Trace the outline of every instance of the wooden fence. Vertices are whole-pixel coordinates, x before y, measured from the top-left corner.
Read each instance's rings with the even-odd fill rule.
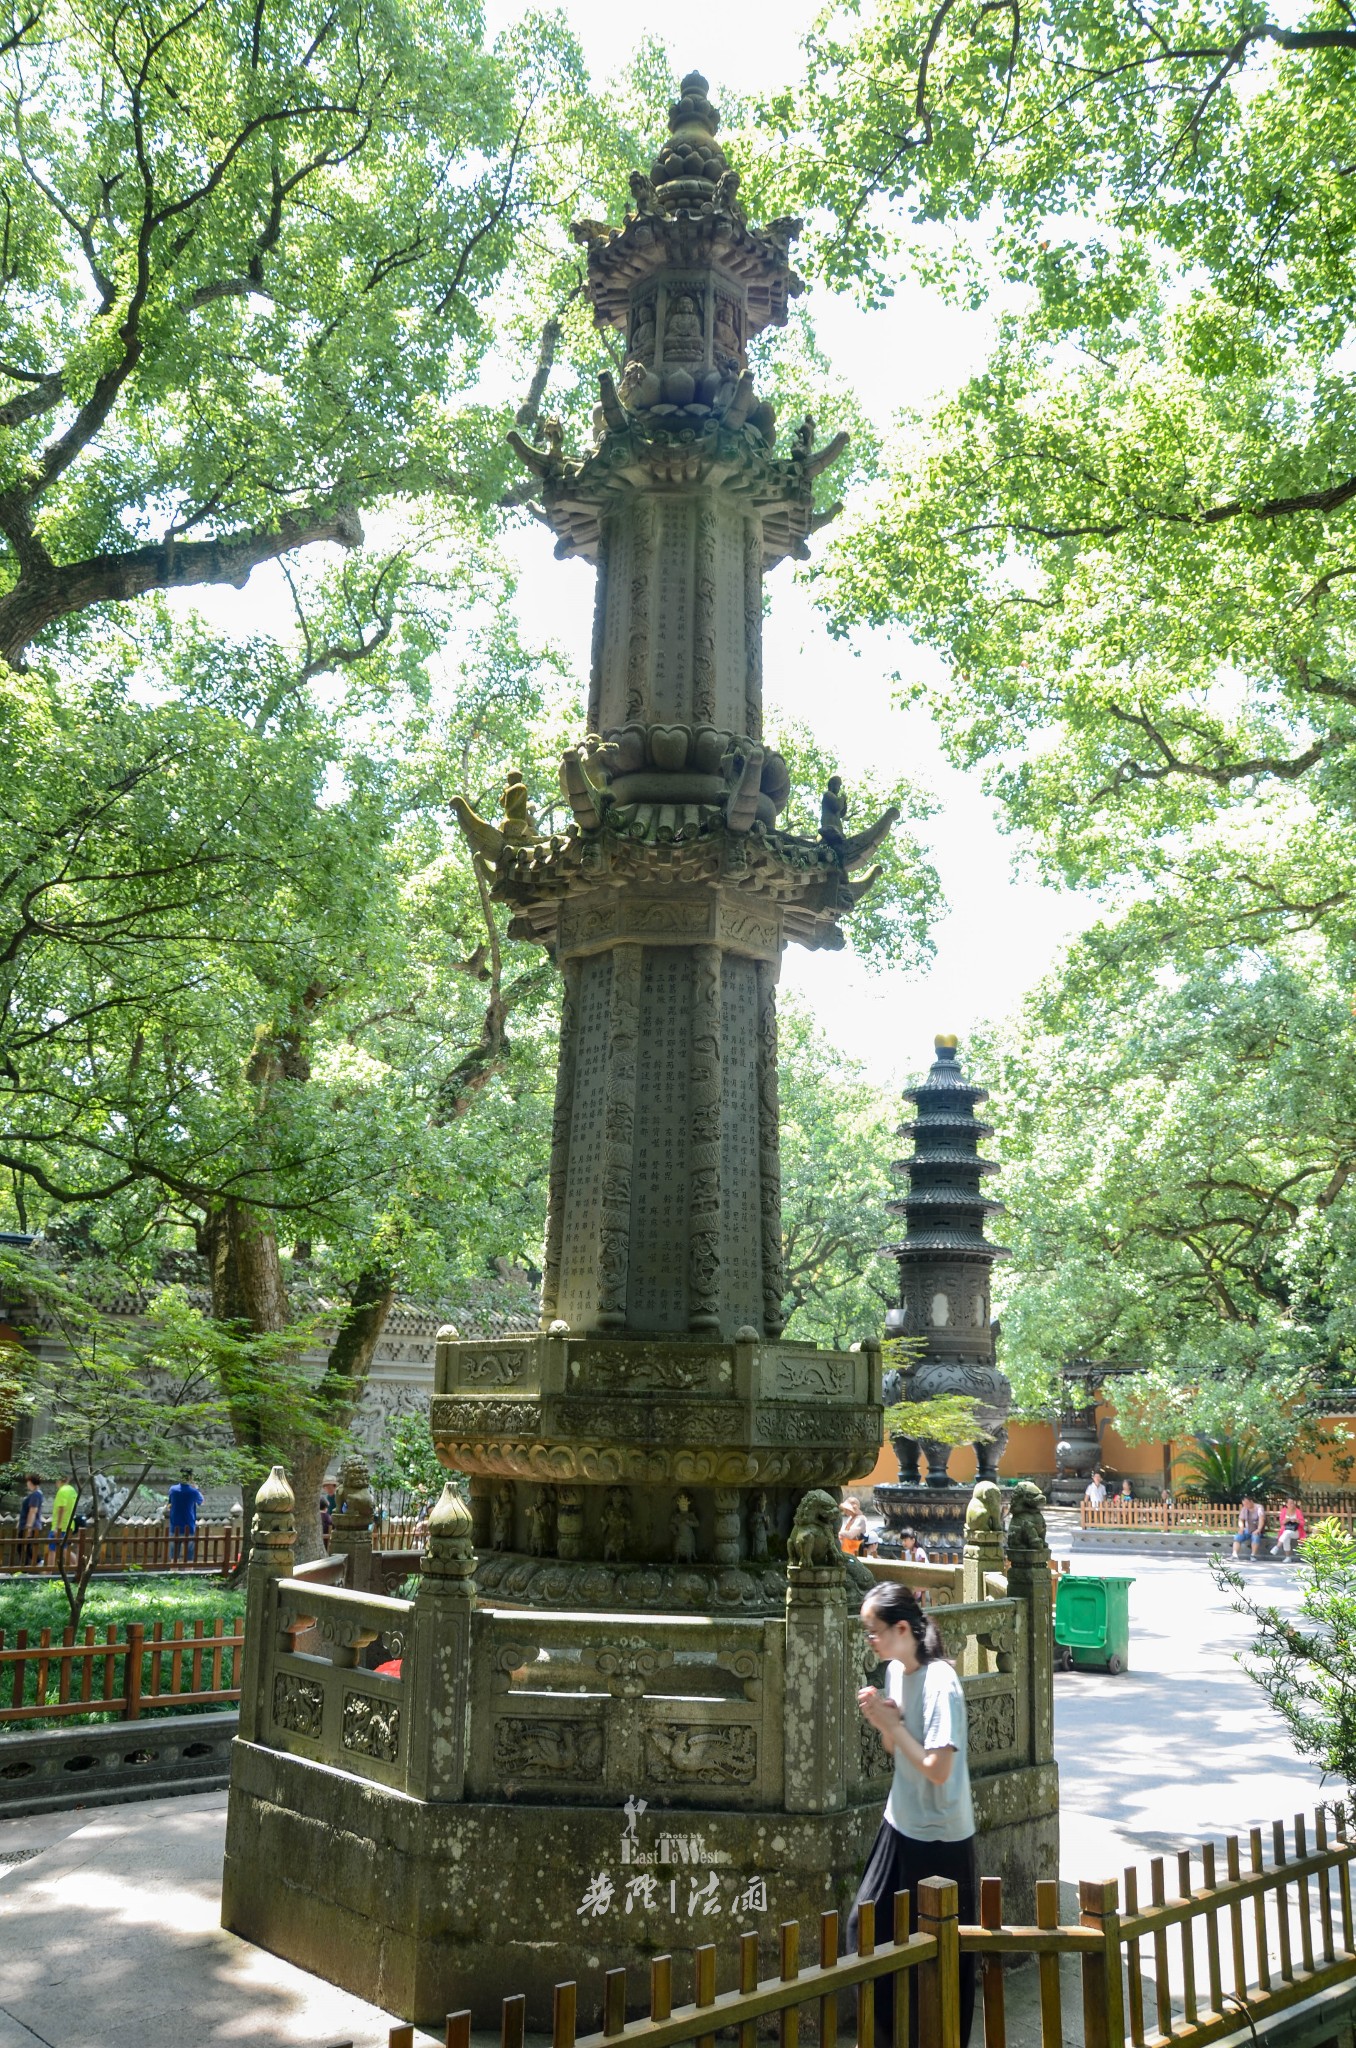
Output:
[[[1159,1503],[1110,1501],[1098,1508],[1084,1500],[1079,1507],[1082,1528],[1218,1533],[1232,1539],[1239,1522],[1239,1508],[1235,1503],[1183,1502],[1169,1507]],[[1302,1504],[1308,1526],[1321,1519],[1335,1520],[1350,1529],[1356,1519],[1356,1503],[1349,1497],[1331,1496],[1324,1504],[1305,1498]],[[1275,1542],[1280,1502],[1265,1503],[1267,1518],[1264,1529],[1268,1542]]]
[[[98,1713],[132,1721],[149,1711],[238,1702],[245,1621],[217,1619],[175,1623],[167,1635],[161,1622],[150,1628],[130,1623],[121,1637],[116,1626],[108,1626],[101,1637],[94,1627],[87,1627],[80,1642],[69,1627],[55,1643],[50,1630],[42,1630],[35,1642],[21,1629],[10,1645],[0,1631],[0,1727]]]
[[[100,1541],[95,1573],[117,1573],[131,1570],[184,1572],[223,1575],[236,1569],[240,1560],[243,1527],[239,1521],[201,1522],[193,1536],[171,1532],[166,1524],[121,1524]],[[0,1574],[58,1575],[58,1540],[48,1531],[21,1537],[12,1529],[0,1531]],[[423,1549],[425,1525],[409,1517],[373,1526],[371,1547],[378,1552],[417,1553]],[[63,1547],[67,1570],[74,1576],[87,1560],[94,1533],[87,1527],[70,1532]]]
[[[242,1538],[240,1522],[201,1523],[192,1536],[170,1531],[166,1524],[121,1524],[100,1541],[95,1572],[119,1572],[131,1570],[200,1572],[221,1575],[236,1568],[239,1562]],[[93,1531],[87,1527],[71,1531],[63,1544],[49,1532],[24,1538],[11,1531],[0,1534],[0,1572],[57,1575],[59,1545],[68,1571],[74,1576],[86,1563],[93,1541]]]
[[[1134,1868],[1115,1880],[1080,1885],[1078,1925],[1059,1925],[1059,1887],[1052,1879],[1037,1884],[1035,1926],[1005,1925],[1000,1880],[981,1879],[978,1925],[959,1925],[956,1886],[933,1878],[917,1886],[917,1926],[910,1930],[908,1894],[895,1896],[892,1939],[877,1944],[874,1908],[861,1910],[857,1953],[840,1957],[838,1914],[820,1916],[816,1961],[801,1967],[799,1923],[781,1925],[778,1975],[758,1979],[759,1936],[744,1933],[732,1968],[733,1988],[719,1991],[716,1946],[695,1949],[692,2003],[672,2008],[672,1957],[651,1961],[648,2017],[626,2020],[635,1990],[623,1968],[603,1976],[600,2031],[578,2035],[579,1988],[573,1981],[556,1987],[552,2048],[676,2048],[680,2042],[711,2048],[719,2030],[738,2027],[740,2048],[751,2048],[771,2020],[777,2023],[781,2048],[798,2048],[803,2014],[822,2048],[837,2048],[841,1998],[854,1998],[856,2048],[908,2048],[911,2005],[917,2005],[917,2039],[928,2048],[959,2048],[961,1959],[973,1959],[984,2048],[1030,2048],[1064,2042],[1066,1988],[1060,1962],[1077,1960],[1083,2048],[1195,2048],[1263,2021],[1341,1983],[1356,1985],[1349,1842],[1344,1808],[1320,1809],[1295,1818],[1290,1838],[1280,1820],[1271,1826],[1268,1863],[1263,1829],[1225,1840],[1222,1866],[1214,1843],[1176,1856],[1172,1898],[1163,1857],[1150,1863],[1145,1900]],[[1007,1962],[1025,1955],[1037,1961],[1038,2030],[1009,2025]],[[503,2000],[501,2048],[524,2048],[525,2001],[519,1995]],[[877,2041],[874,1983],[887,1974],[896,1983],[890,2042]],[[463,2010],[446,2018],[446,2048],[470,2048],[471,2013]],[[413,2028],[390,2030],[390,2048],[413,2048]],[[1072,2038],[1080,2038],[1077,2017],[1069,2012]]]

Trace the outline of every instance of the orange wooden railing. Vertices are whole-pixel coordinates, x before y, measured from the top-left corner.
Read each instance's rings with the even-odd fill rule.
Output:
[[[69,1627],[55,1643],[50,1630],[42,1630],[34,1641],[21,1629],[10,1643],[0,1631],[0,1725],[21,1724],[98,1713],[125,1720],[137,1720],[146,1711],[238,1702],[244,1621],[218,1618],[175,1623],[167,1634],[163,1624],[127,1626],[122,1636],[115,1625],[101,1633],[87,1626],[80,1641]]]

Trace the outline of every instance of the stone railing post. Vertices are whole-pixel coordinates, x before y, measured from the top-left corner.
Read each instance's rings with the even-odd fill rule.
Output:
[[[294,1496],[283,1468],[276,1464],[256,1495],[251,1531],[251,1550],[246,1579],[247,1597],[244,1644],[241,1658],[240,1739],[253,1742],[270,1726],[270,1706],[267,1696],[275,1634],[276,1583],[292,1574],[295,1562],[296,1533]]]
[[[1044,1497],[1034,1483],[1025,1480],[1015,1487],[1007,1534],[1009,1595],[1025,1602],[1028,1616],[1027,1677],[1031,1739],[1030,1763],[1037,1766],[1054,1760],[1053,1724],[1053,1638],[1050,1557],[1043,1514]]]
[[[340,1552],[347,1557],[346,1585],[352,1590],[374,1592],[372,1527],[375,1515],[375,1503],[365,1462],[352,1456],[341,1465],[336,1511],[332,1519],[331,1552]]]
[[[469,1735],[471,1637],[475,1604],[474,1576],[476,1565],[471,1513],[450,1479],[428,1519],[412,1625],[412,1671],[418,1690],[418,1712],[411,1714],[406,1788],[411,1796],[426,1800],[460,1800],[464,1793]]]
[[[1002,1575],[1004,1568],[1003,1529],[1000,1489],[993,1481],[981,1481],[975,1485],[965,1518],[965,1538],[961,1576],[961,1598],[963,1602],[983,1602],[988,1596],[988,1579],[995,1574]],[[960,1660],[960,1670],[969,1676],[984,1671],[986,1664],[986,1641],[981,1630],[976,1632],[973,1643],[966,1641]]]
[[[841,1809],[846,1802],[848,1609],[846,1562],[838,1546],[836,1532],[837,1503],[827,1492],[815,1491],[802,1498],[789,1541],[786,1604],[784,1731],[785,1808],[792,1812],[823,1812]],[[827,1512],[815,1505],[827,1501]]]

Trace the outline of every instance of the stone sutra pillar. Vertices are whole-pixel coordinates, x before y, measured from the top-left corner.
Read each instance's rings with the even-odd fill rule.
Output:
[[[796,222],[758,229],[745,220],[702,77],[687,76],[652,174],[631,177],[635,208],[617,229],[581,224],[596,323],[624,337],[623,374],[603,377],[592,451],[570,460],[551,421],[540,448],[510,437],[540,483],[540,512],[558,534],[557,554],[594,563],[598,578],[587,735],[564,755],[560,779],[574,822],[548,837],[537,830],[520,777],[510,777],[498,827],[457,799],[458,815],[497,898],[513,907],[512,935],[548,948],[564,978],[540,1339],[485,1345],[443,1335],[431,1424],[441,1459],[473,1475],[481,1595],[537,1605],[780,1612],[786,1591],[780,1552],[799,1495],[868,1469],[880,1434],[879,1352],[783,1344],[775,990],[784,944],[840,947],[840,921],[874,877],[850,881],[894,823],[894,811],[854,838],[834,779],[815,838],[781,828],[791,778],[763,735],[762,584],[768,567],[808,551],[815,477],[842,453],[844,435],[818,448],[808,419],[779,454],[773,408],[756,396],[747,347],[802,288],[787,255]]]

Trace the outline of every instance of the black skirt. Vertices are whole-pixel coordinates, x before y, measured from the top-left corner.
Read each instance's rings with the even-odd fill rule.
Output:
[[[956,1883],[960,1923],[973,1925],[978,1921],[976,1843],[974,1835],[956,1843],[916,1839],[901,1834],[887,1820],[883,1821],[872,1848],[847,1925],[847,1953],[857,1952],[858,1907],[868,1901],[875,1903],[877,1942],[893,1938],[894,1895],[902,1890],[910,1895],[910,1931],[917,1931],[916,1885],[925,1878],[936,1877]],[[894,2014],[894,1978],[888,1974],[875,1979],[875,2035],[877,2048],[890,2048]],[[973,1957],[962,1955],[960,1963],[960,2044],[966,2048],[975,2004],[975,1969]],[[910,2040],[917,2044],[917,1995],[910,2007]]]

